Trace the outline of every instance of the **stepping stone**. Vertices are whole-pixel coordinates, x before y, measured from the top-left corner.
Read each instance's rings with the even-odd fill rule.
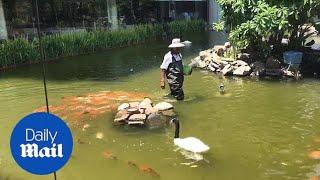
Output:
[[[139,109],[135,108],[131,108],[126,111],[130,114],[140,114],[140,113]]]
[[[138,107],[140,103],[141,102],[131,102],[129,104],[131,109],[132,108],[138,108]]]
[[[130,104],[128,103],[124,103],[122,104],[118,107],[118,111],[124,110],[129,108],[130,106]]]
[[[163,111],[173,109],[173,105],[169,103],[165,102],[160,102],[162,103],[159,103],[153,107],[159,111]]]
[[[147,117],[146,114],[134,114],[129,117],[129,122],[134,121],[145,121]]]

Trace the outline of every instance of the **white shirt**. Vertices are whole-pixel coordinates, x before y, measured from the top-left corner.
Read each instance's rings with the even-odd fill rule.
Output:
[[[168,52],[164,57],[164,59],[160,67],[162,69],[163,69],[167,70],[169,65],[172,63],[172,57],[174,57],[176,61],[180,61],[182,60],[182,56],[179,52],[179,54],[173,54],[172,56],[171,52]]]

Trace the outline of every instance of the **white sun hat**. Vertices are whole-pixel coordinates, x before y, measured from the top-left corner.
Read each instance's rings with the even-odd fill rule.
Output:
[[[176,38],[172,40],[172,44],[171,44],[167,47],[172,48],[178,48],[185,47],[185,45],[180,42],[182,41],[178,38]]]

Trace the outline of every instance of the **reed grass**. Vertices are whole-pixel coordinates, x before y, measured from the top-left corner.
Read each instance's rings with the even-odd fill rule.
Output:
[[[67,56],[73,56],[92,53],[112,48],[123,47],[148,42],[146,41],[154,40],[162,36],[165,31],[169,31],[172,35],[177,37],[189,31],[192,32],[204,30],[205,22],[202,20],[193,20],[191,21],[174,21],[165,26],[162,24],[149,25],[151,24],[137,25],[128,29],[122,29],[111,31],[98,30],[93,32],[84,32],[61,34],[46,36],[42,38],[42,42],[44,49],[45,55],[47,59],[54,59]],[[34,63],[39,61],[39,40],[35,39],[31,41],[24,39],[18,39],[14,40],[8,40],[0,43],[0,68],[5,68],[27,63]],[[169,28],[166,30],[163,28],[165,27]]]

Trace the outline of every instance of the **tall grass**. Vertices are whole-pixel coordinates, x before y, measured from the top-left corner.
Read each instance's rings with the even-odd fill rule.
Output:
[[[73,56],[92,53],[112,48],[122,47],[142,43],[159,38],[165,32],[169,32],[174,36],[179,36],[189,31],[191,32],[204,30],[205,22],[202,20],[193,20],[191,21],[178,21],[172,22],[166,25],[162,24],[148,25],[137,25],[128,29],[122,29],[114,31],[106,31],[100,30],[92,32],[85,32],[62,34],[52,35],[43,37],[42,41],[46,58],[49,59],[54,59],[66,56]],[[23,39],[18,39],[16,40],[8,40],[0,44],[0,68],[4,68],[27,63],[39,62],[39,55],[38,51],[39,47],[39,40],[37,39],[30,41]]]

